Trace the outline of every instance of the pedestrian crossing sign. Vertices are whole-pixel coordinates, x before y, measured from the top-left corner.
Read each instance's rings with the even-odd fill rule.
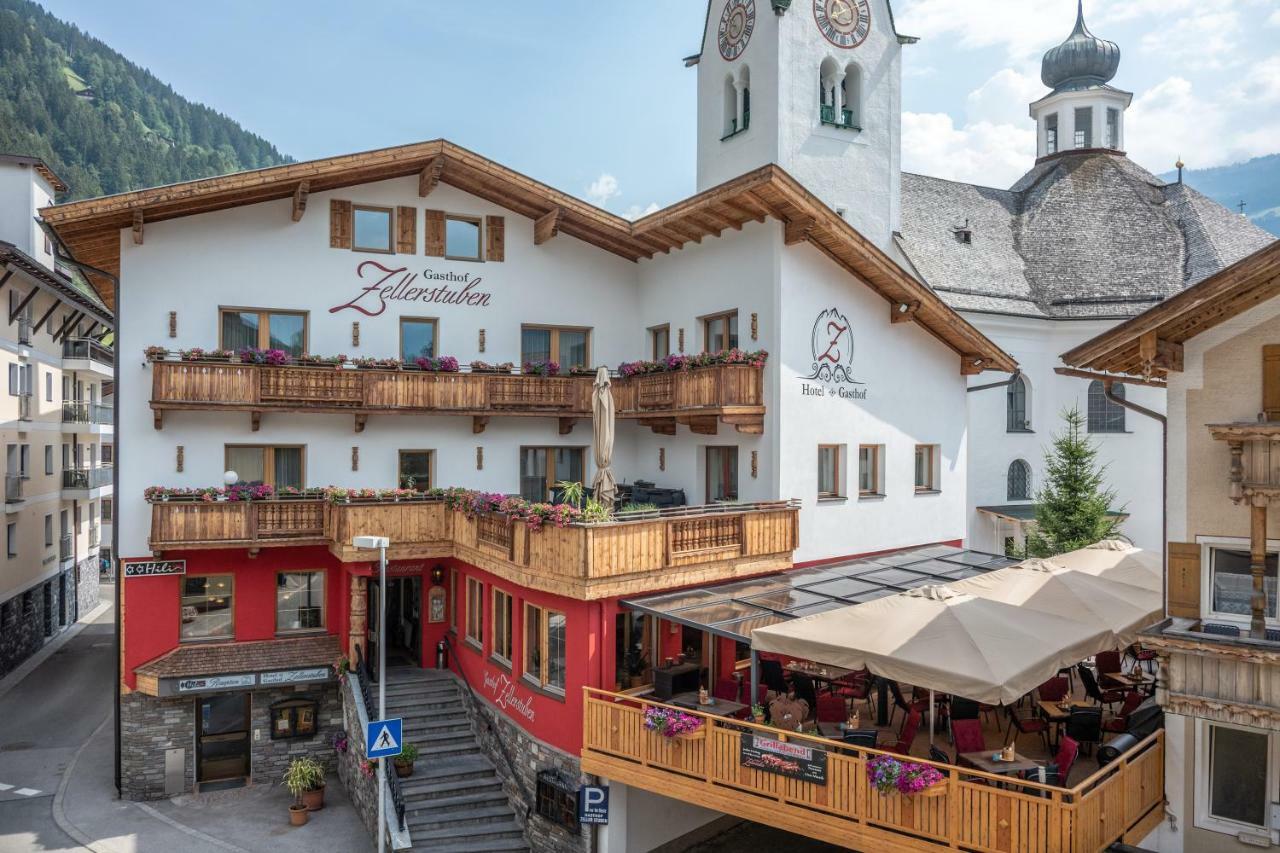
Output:
[[[366,754],[368,759],[374,759],[401,755],[403,742],[402,733],[402,719],[398,718],[367,722],[366,730]]]

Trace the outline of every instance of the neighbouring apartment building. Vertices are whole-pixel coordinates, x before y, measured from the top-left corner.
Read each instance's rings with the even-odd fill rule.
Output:
[[[35,214],[68,188],[40,159],[0,153],[0,304],[7,306],[0,343],[6,393],[0,395],[0,441],[4,446],[5,559],[0,564],[0,676],[10,671],[99,601],[99,565],[111,541],[103,535],[104,505],[112,499],[113,422],[106,401],[113,370],[112,350],[100,340],[112,330],[112,316],[91,288],[74,272],[57,264],[50,243]]]
[[[1101,382],[1148,381],[1168,387],[1166,619],[1147,631],[1141,642],[1159,654],[1159,699],[1165,711],[1167,816],[1155,840],[1161,853],[1236,851],[1280,844],[1280,619],[1277,613],[1277,554],[1280,550],[1280,516],[1272,508],[1280,490],[1275,447],[1280,431],[1280,244],[1273,244],[1150,310],[1064,354],[1063,361],[1077,368],[1108,373]]]

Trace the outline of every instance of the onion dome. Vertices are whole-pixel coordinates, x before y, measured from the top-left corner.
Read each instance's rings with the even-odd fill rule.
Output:
[[[1105,84],[1114,77],[1117,72],[1120,59],[1120,50],[1117,44],[1097,37],[1090,32],[1085,23],[1080,0],[1076,24],[1070,36],[1061,44],[1047,51],[1042,60],[1042,82],[1053,90],[1076,89]]]

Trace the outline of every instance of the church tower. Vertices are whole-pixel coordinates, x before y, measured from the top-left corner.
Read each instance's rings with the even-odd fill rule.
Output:
[[[698,67],[698,190],[704,190],[768,163],[778,164],[882,249],[888,247],[899,224],[901,92],[901,47],[916,40],[896,34],[889,0],[710,0],[701,53],[686,60]]]
[[[1108,85],[1119,69],[1120,49],[1115,43],[1099,38],[1090,32],[1084,20],[1082,0],[1078,0],[1077,19],[1073,31],[1064,42],[1045,53],[1042,62],[1042,82],[1053,91],[1030,105],[1030,114],[1037,126],[1037,160],[1073,150],[1105,150],[1123,154],[1124,142],[1124,114],[1132,100],[1133,94]]]

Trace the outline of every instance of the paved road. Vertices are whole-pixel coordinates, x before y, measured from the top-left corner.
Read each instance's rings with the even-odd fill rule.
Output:
[[[79,849],[70,837],[57,828],[52,816],[53,799],[63,772],[78,749],[113,711],[112,692],[114,674],[112,609],[107,609],[0,698],[0,853],[37,850]],[[113,595],[113,587],[102,587],[103,598]]]

